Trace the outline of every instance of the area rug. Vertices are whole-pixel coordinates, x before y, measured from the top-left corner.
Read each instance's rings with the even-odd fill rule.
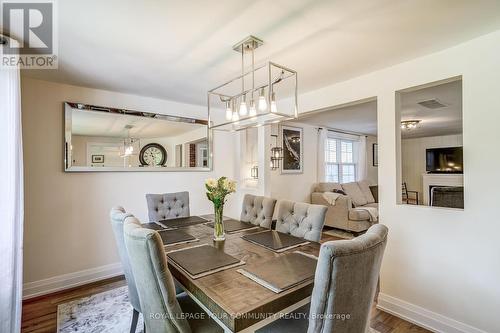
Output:
[[[129,302],[128,297],[128,291],[126,286],[91,296],[60,304],[58,307],[57,318],[57,333],[124,333],[129,332],[130,328],[132,313],[132,307]],[[136,333],[143,333],[143,320],[140,315]],[[381,333],[371,328],[370,328],[370,333]]]
[[[130,332],[130,327],[132,315],[132,309],[128,297],[128,291],[126,286],[108,291],[91,296],[60,304],[57,313],[57,333],[99,333],[103,332],[116,333]],[[143,320],[140,315],[136,333],[143,333]]]

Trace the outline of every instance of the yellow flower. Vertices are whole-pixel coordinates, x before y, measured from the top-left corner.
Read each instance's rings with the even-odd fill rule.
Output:
[[[223,180],[222,186],[224,190],[230,193],[236,191],[236,182],[228,179],[227,178]]]
[[[207,186],[212,188],[217,187],[217,180],[216,180],[212,178],[208,178],[210,179],[206,179],[205,183]]]
[[[236,182],[234,181],[228,180],[224,182],[224,189],[229,192],[235,192],[236,190]]]
[[[229,179],[225,178],[222,183],[222,188],[227,191],[229,191],[229,187],[230,181]]]

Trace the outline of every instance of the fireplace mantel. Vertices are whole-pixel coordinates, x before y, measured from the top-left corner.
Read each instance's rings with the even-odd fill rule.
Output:
[[[426,174],[428,173],[422,175],[423,181],[423,199],[424,205],[430,205],[430,186],[463,186],[463,174]]]

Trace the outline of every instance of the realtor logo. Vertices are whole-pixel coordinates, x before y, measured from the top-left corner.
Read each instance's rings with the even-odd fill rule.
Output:
[[[34,2],[25,2],[21,0],[13,0],[9,1],[2,1],[2,20],[3,32],[12,38],[2,48],[2,66],[19,66],[24,69],[40,69],[47,68],[52,69],[57,68],[56,43],[56,30],[54,26],[55,12],[55,2],[50,0]]]

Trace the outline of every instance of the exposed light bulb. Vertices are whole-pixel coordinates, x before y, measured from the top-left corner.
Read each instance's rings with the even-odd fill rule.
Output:
[[[232,121],[238,121],[239,119],[239,114],[237,112],[233,112],[232,115]]]
[[[257,111],[255,106],[255,102],[252,100],[251,99],[250,105],[249,114],[251,117],[255,117],[257,115]]]
[[[239,114],[242,116],[244,116],[248,114],[248,111],[246,101],[246,95],[244,95],[244,97],[242,101],[241,102],[239,110]]]
[[[276,113],[278,112],[275,98],[275,94],[273,91],[271,99],[271,113]]]
[[[260,111],[264,111],[267,110],[267,102],[265,96],[264,89],[263,87],[260,91],[259,99],[258,104],[258,108]]]
[[[133,146],[130,145],[126,147],[125,150],[124,154],[125,156],[129,156],[132,155],[133,151]]]
[[[228,121],[232,120],[233,113],[230,103],[230,101],[226,101],[226,113],[225,117]]]

